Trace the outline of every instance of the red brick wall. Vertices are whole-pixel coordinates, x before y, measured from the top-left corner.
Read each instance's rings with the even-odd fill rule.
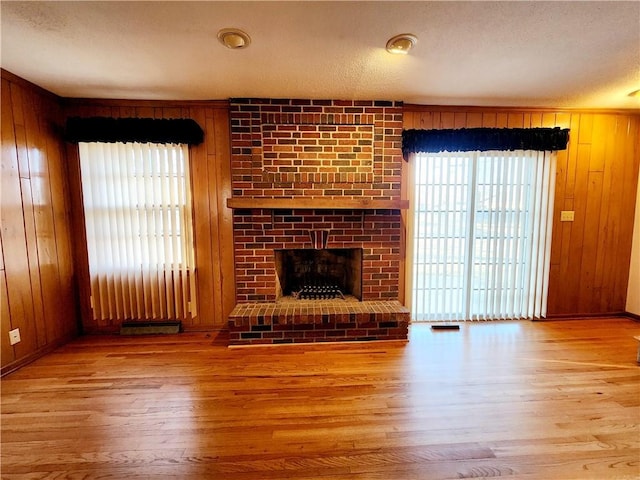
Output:
[[[254,198],[331,198],[337,201],[344,198],[360,198],[390,200],[400,199],[402,106],[400,102],[370,101],[235,99],[231,101],[232,163],[233,197]],[[363,248],[363,285],[362,300],[396,300],[398,296],[401,213],[397,210],[282,210],[254,209],[234,211],[234,235],[237,303],[276,301],[276,278],[273,249],[294,248],[311,248],[308,230],[331,229],[327,248]]]

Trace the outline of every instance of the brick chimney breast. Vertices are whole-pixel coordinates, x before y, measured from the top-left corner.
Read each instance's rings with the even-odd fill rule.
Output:
[[[362,249],[361,277],[362,281],[361,304],[372,302],[369,309],[362,304],[355,317],[369,320],[369,310],[383,308],[387,323],[393,315],[384,308],[400,309],[403,320],[408,322],[408,312],[397,303],[399,290],[401,222],[400,209],[350,209],[339,205],[347,199],[370,200],[400,200],[401,168],[402,103],[390,101],[366,101],[275,99],[231,99],[232,188],[233,198],[253,199],[251,208],[234,209],[234,244],[237,306],[243,314],[235,313],[231,335],[238,341],[243,334],[249,343],[265,343],[284,338],[263,326],[255,331],[244,331],[243,316],[248,304],[276,303],[279,288],[275,262],[276,251],[314,248],[309,231],[329,231],[327,249]],[[385,337],[382,327],[375,322],[368,327],[358,328],[359,338],[374,339]],[[282,209],[260,208],[260,202],[268,199],[292,199],[292,208]],[[339,335],[334,332],[309,338],[350,339],[353,335]],[[393,332],[393,338],[406,338],[406,323]],[[322,201],[322,209],[313,207],[313,200]],[[297,208],[296,199],[305,199],[304,206]],[[385,302],[395,302],[390,308]]]

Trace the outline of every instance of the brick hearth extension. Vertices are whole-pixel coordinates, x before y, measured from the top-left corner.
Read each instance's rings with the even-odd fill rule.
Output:
[[[234,210],[234,251],[237,304],[229,319],[231,344],[284,343],[326,341],[407,339],[409,311],[399,303],[400,243],[402,230],[400,210],[408,206],[400,199],[402,111],[401,102],[267,99],[233,99],[231,103],[232,165],[232,196],[227,205]],[[309,233],[313,230],[329,231],[327,249],[362,249],[362,284],[360,301],[320,300],[281,301],[275,262],[276,250],[313,248]]]
[[[229,317],[230,345],[311,342],[390,340],[402,340],[408,338],[409,310],[397,301],[375,301],[363,302],[309,301],[302,300],[295,303],[254,303],[238,304]]]

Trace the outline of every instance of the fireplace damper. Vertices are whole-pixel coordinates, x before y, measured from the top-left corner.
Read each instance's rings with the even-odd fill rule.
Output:
[[[318,300],[324,300],[336,298],[343,299],[354,298],[361,301],[362,293],[362,249],[300,249],[274,250],[277,278],[276,286],[278,299],[285,298],[292,298]]]

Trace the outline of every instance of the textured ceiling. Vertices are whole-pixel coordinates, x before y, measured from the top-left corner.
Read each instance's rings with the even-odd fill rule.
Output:
[[[605,108],[640,109],[640,97],[632,98],[626,94],[640,88],[640,1],[568,2],[523,1],[519,2],[308,2],[18,2],[1,0],[1,67],[63,97],[73,97],[193,100],[238,97],[360,99],[389,99],[421,104]],[[247,49],[232,51],[217,43],[217,31],[229,27],[241,28],[250,34],[253,43]],[[416,34],[420,41],[408,56],[392,56],[383,49],[389,37],[406,32]]]

